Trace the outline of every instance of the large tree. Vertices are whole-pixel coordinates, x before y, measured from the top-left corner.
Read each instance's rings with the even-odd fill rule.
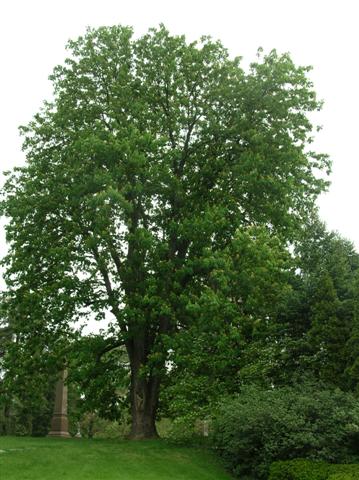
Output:
[[[279,55],[274,51],[253,63],[246,74],[241,68],[239,58],[231,59],[221,44],[206,37],[188,44],[183,36],[171,36],[163,26],[133,40],[131,28],[116,26],[111,28],[89,29],[85,35],[68,44],[69,58],[53,71],[54,96],[23,130],[27,164],[10,175],[4,189],[3,212],[8,218],[7,234],[9,253],[5,261],[12,308],[16,307],[22,329],[48,332],[47,355],[77,319],[93,314],[98,318],[111,311],[113,319],[103,352],[124,345],[129,356],[132,436],[138,438],[156,436],[155,419],[161,381],[173,335],[196,321],[189,307],[207,289],[211,289],[210,272],[217,266],[220,252],[230,249],[237,232],[260,225],[284,241],[293,239],[325,184],[315,171],[328,168],[327,157],[310,151],[313,127],[306,114],[320,108],[305,67],[296,67],[287,54]]]

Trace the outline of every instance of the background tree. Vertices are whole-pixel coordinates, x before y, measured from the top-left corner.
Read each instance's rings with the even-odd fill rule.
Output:
[[[7,282],[13,305],[21,305],[21,324],[31,335],[21,335],[20,349],[37,339],[41,353],[43,334],[36,338],[36,331],[47,332],[51,338],[45,358],[60,352],[55,339],[66,338],[77,319],[93,314],[100,319],[109,311],[114,319],[107,336],[116,345],[124,344],[129,358],[132,438],[156,436],[155,423],[161,380],[175,334],[191,327],[196,320],[189,310],[191,303],[211,288],[211,274],[222,252],[231,249],[237,233],[253,226],[261,226],[284,242],[294,238],[326,183],[316,175],[317,169],[328,169],[328,159],[309,150],[313,132],[307,113],[320,108],[307,73],[309,68],[295,66],[288,55],[279,55],[274,51],[252,64],[247,74],[239,67],[239,59],[231,59],[221,44],[205,37],[198,42],[186,43],[184,36],[174,37],[163,26],[134,41],[131,28],[117,26],[87,31],[86,35],[68,44],[70,55],[63,66],[56,67],[52,76],[54,96],[23,130],[27,165],[10,174],[3,191],[2,211],[8,218],[7,234],[9,253],[5,260]]]
[[[259,376],[263,372],[262,365],[266,365],[265,382],[272,384],[290,384],[293,380],[301,378],[305,375],[313,376],[322,382],[340,387],[345,390],[355,390],[357,382],[356,366],[357,351],[358,311],[359,291],[358,286],[359,256],[350,242],[336,233],[327,231],[324,224],[314,217],[305,230],[302,239],[297,245],[295,263],[297,268],[288,279],[291,287],[278,307],[277,315],[271,326],[271,334],[265,333],[257,344],[252,343],[252,349],[256,354],[252,374],[256,370]],[[251,362],[246,359],[247,370]]]
[[[0,434],[7,434],[11,432],[10,417],[10,412],[11,402],[7,395],[6,395],[4,386],[5,372],[4,359],[6,354],[8,353],[9,347],[12,341],[12,330],[8,320],[6,317],[3,306],[3,301],[5,294],[0,296]]]

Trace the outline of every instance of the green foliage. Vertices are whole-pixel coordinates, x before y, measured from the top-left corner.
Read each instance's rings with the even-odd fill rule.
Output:
[[[8,373],[3,379],[0,386],[0,434],[9,435],[22,435],[43,436],[48,433],[53,410],[54,396],[54,379],[35,371],[30,379],[10,379]]]
[[[200,435],[196,431],[196,422],[199,414],[195,411],[186,413],[188,415],[183,415],[176,418],[172,421],[166,437],[168,440],[175,444],[182,445],[195,445],[201,443]]]
[[[271,465],[270,470],[269,480],[353,480],[359,478],[359,465],[341,464],[330,464],[323,462],[312,461],[300,459],[295,459],[297,460],[275,462]]]
[[[260,389],[256,387],[247,387],[234,399],[226,401],[219,410],[214,425],[213,441],[216,448],[231,470],[242,479],[251,477],[265,479],[273,461],[297,458],[335,462],[345,462],[353,458],[358,454],[359,418],[359,409],[357,399],[338,390],[324,390],[317,386],[303,384],[296,387],[287,387],[272,389]]]
[[[115,342],[113,338],[104,338],[100,335],[89,335],[81,338],[76,344],[76,351],[71,353],[69,360],[69,380],[79,392],[79,398],[77,404],[79,415],[96,412],[102,419],[113,420],[120,420],[123,415],[127,413],[129,404],[128,397],[129,373],[129,361],[124,347]]]
[[[278,309],[267,325],[263,324],[259,333],[243,352],[243,367],[241,371],[241,377],[244,382],[257,382],[266,385],[285,385],[305,376],[347,390],[355,391],[359,378],[357,364],[358,355],[359,257],[352,244],[335,233],[327,231],[324,225],[315,216],[303,231],[302,237],[296,245],[292,271],[287,277],[289,287],[276,305]]]
[[[167,374],[161,398],[161,408],[165,415],[176,418],[176,422],[188,423],[189,412],[192,417],[204,418],[210,414],[210,409],[224,397],[222,395],[237,392],[240,385],[243,363],[243,352],[259,336],[268,331],[268,326],[275,316],[278,306],[287,293],[289,269],[291,265],[289,255],[280,241],[263,228],[256,227],[237,232],[231,244],[217,255],[208,253],[207,263],[211,263],[211,270],[209,278],[210,288],[205,289],[201,295],[192,295],[190,302],[187,306],[187,316],[191,315],[190,328],[180,330],[171,344],[171,351],[169,357],[171,368]],[[178,418],[183,416],[183,421]]]
[[[359,470],[357,467],[356,470],[351,472],[341,473],[337,473],[329,476],[328,479],[329,480],[355,480],[359,478]]]
[[[124,414],[121,422],[107,420],[94,413],[87,413],[80,418],[79,427],[82,437],[89,438],[116,439],[125,439],[128,435],[130,431],[130,419],[128,413],[126,417]]]
[[[87,30],[85,35],[68,43],[69,57],[51,74],[55,95],[22,131],[27,164],[10,173],[2,191],[1,212],[9,219],[6,228],[9,252],[4,261],[9,292],[8,318],[15,317],[16,346],[6,365],[16,356],[23,358],[16,368],[23,378],[29,372],[33,351],[42,363],[60,363],[78,349],[71,332],[77,320],[112,315],[113,322],[104,336],[114,338],[116,344],[126,348],[131,372],[129,394],[136,425],[149,425],[141,416],[150,415],[153,428],[161,382],[166,373],[167,353],[176,348],[175,335],[195,327],[200,306],[207,303],[212,322],[215,312],[223,312],[213,327],[217,351],[232,317],[244,309],[261,310],[260,291],[267,304],[273,296],[271,288],[264,290],[273,269],[263,269],[253,286],[250,262],[239,273],[240,281],[236,280],[237,268],[258,254],[254,267],[259,272],[261,259],[271,263],[271,252],[264,248],[252,256],[246,235],[256,226],[270,238],[278,237],[282,243],[298,237],[298,232],[312,210],[317,196],[328,184],[316,171],[329,169],[328,157],[309,150],[315,128],[308,119],[309,113],[321,108],[308,76],[309,68],[295,66],[289,55],[272,51],[267,55],[260,54],[247,73],[243,71],[238,58],[232,60],[223,46],[207,37],[188,44],[183,36],[173,36],[162,26],[134,39],[131,27],[114,26]],[[132,432],[146,437],[156,432]],[[273,278],[274,291],[277,286],[277,278]],[[243,307],[239,293],[246,299]]]
[[[198,411],[194,409],[186,414],[175,418],[173,420],[167,419],[167,427],[163,432],[163,438],[174,444],[179,445],[205,446],[208,447],[209,443],[209,437],[208,435],[210,427],[210,422],[207,417],[206,419],[201,418]]]
[[[303,287],[310,323],[304,335],[306,346],[303,351],[302,362],[304,368],[312,371],[319,379],[329,383],[334,383],[342,388],[355,388],[355,380],[349,371],[353,361],[351,355],[354,344],[350,347],[352,337],[357,327],[358,319],[359,292],[358,288],[359,272],[359,256],[352,243],[342,238],[338,234],[327,232],[321,222],[315,222],[308,227],[305,240],[300,244]]]
[[[327,480],[329,475],[330,467],[329,463],[298,459],[297,459],[290,461],[279,461],[272,464],[270,468],[269,480]]]

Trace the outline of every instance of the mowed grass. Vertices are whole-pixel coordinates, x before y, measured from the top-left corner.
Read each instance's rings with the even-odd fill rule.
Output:
[[[0,480],[83,480],[87,479],[96,480],[228,480],[232,478],[227,474],[210,453],[202,449],[172,446],[161,440],[153,441],[132,442],[107,440],[68,439],[11,437],[0,437]]]

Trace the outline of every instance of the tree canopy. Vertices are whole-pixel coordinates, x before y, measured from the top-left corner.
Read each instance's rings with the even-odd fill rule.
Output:
[[[307,114],[321,108],[308,75],[309,67],[296,67],[288,54],[280,55],[275,51],[259,56],[246,73],[241,67],[239,58],[232,59],[222,44],[205,37],[189,44],[183,36],[173,36],[162,26],[136,39],[129,27],[115,26],[87,30],[85,35],[68,44],[69,58],[52,73],[54,96],[22,131],[27,164],[9,174],[3,191],[2,212],[9,220],[6,228],[10,251],[5,259],[9,317],[15,318],[18,346],[36,343],[40,358],[60,357],[77,320],[93,316],[100,319],[109,311],[114,319],[105,337],[104,353],[123,345],[129,355],[132,437],[150,437],[156,434],[155,419],[161,382],[176,335],[194,327],[201,317],[201,306],[218,305],[217,329],[226,328],[260,303],[251,285],[251,255],[247,255],[248,265],[242,263],[243,244],[256,245],[256,238],[266,238],[266,245],[272,245],[274,236],[281,245],[295,240],[326,183],[318,172],[329,168],[328,158],[309,149],[315,129]],[[271,256],[264,246],[263,257],[269,265]],[[235,286],[236,267],[240,279],[247,283]]]

